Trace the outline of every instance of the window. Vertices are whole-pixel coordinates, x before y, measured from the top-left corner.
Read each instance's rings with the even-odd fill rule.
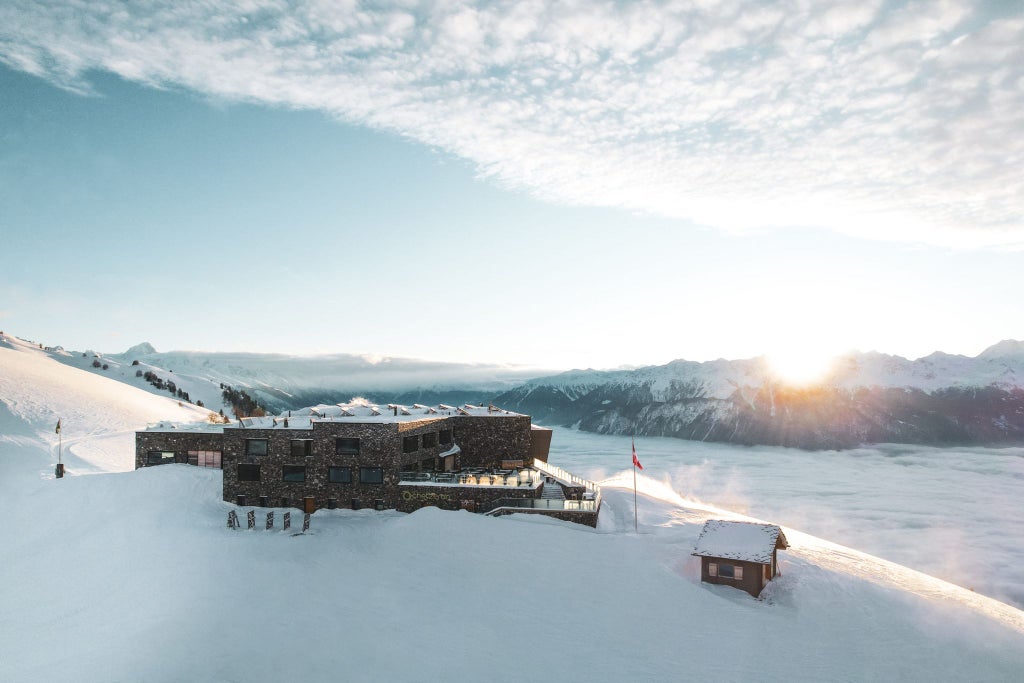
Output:
[[[335,453],[338,455],[360,455],[360,440],[357,438],[336,438],[336,448]]]
[[[418,435],[403,437],[403,453],[411,453],[419,450],[419,437]]]
[[[436,446],[438,437],[437,433],[429,433],[422,435],[422,448],[432,448]]]
[[[266,456],[268,453],[268,439],[246,439],[246,456]]]
[[[439,441],[442,445],[447,445],[452,443],[452,434],[451,430],[441,430],[438,435]]]
[[[238,464],[237,469],[238,481],[260,481],[260,465],[256,464]]]
[[[383,472],[382,467],[360,467],[360,484],[379,484],[383,483]]]
[[[291,456],[296,458],[312,456],[312,440],[301,439],[303,440],[290,440],[290,450]]]
[[[348,484],[352,483],[351,468],[346,466],[333,466],[329,468],[329,483],[333,483]]]
[[[149,451],[147,454],[147,466],[157,465],[171,463],[175,462],[175,452],[157,451]]]
[[[718,577],[718,563],[709,563],[708,567],[709,571],[709,575],[713,577]]]
[[[188,451],[188,461],[190,465],[202,467],[215,468],[220,469],[222,466],[221,455],[221,451]]]
[[[718,577],[733,579],[738,581],[743,579],[743,567],[726,564],[718,565]]]
[[[282,480],[286,482],[300,483],[305,481],[306,467],[303,465],[283,465],[282,471],[283,473]]]

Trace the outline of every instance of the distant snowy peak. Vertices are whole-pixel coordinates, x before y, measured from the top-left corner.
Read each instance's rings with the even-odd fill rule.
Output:
[[[1024,358],[1024,341],[1008,339],[1001,341],[986,349],[977,358],[991,359],[1010,358],[1008,357]]]
[[[148,355],[157,353],[156,349],[148,342],[143,342],[129,348],[121,355],[126,356],[131,356],[133,355],[137,356]]]

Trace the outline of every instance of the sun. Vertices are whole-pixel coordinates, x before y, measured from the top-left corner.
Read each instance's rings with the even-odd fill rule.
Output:
[[[824,379],[832,369],[835,361],[835,355],[815,350],[796,348],[769,354],[767,358],[770,370],[777,379],[785,383],[795,385],[804,385],[816,383]]]

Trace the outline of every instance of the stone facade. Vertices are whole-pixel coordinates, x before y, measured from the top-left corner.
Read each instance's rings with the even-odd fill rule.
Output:
[[[170,430],[165,432],[136,432],[136,450],[135,465],[136,469],[147,466],[147,457],[150,452],[174,452],[173,462],[188,464],[188,451],[223,451],[223,436],[219,433]]]
[[[540,486],[507,487],[467,486],[443,485],[433,486],[406,483],[400,486],[400,500],[397,509],[403,512],[411,512],[422,507],[433,506],[446,510],[455,510],[464,509],[474,512],[485,511],[499,500],[507,498],[540,498]]]
[[[589,526],[593,528],[597,527],[598,511],[557,510],[518,508],[503,508],[494,512],[495,515],[521,514],[539,514],[561,520]]]
[[[188,462],[187,450],[212,450],[222,452],[223,499],[237,504],[294,507],[310,511],[323,507],[379,507],[407,511],[435,503],[423,502],[413,505],[414,500],[436,499],[444,509],[459,509],[468,500],[472,507],[489,505],[496,498],[540,495],[512,489],[477,487],[456,487],[461,493],[453,494],[450,487],[438,487],[434,492],[416,492],[399,486],[400,471],[500,466],[503,461],[521,461],[524,466],[532,465],[530,416],[495,413],[491,415],[440,414],[413,420],[388,420],[386,415],[374,421],[336,420],[298,421],[304,428],[289,427],[284,418],[262,428],[247,427],[237,423],[207,433],[169,430],[140,432],[136,436],[136,468],[147,466],[147,452],[174,452],[174,462]],[[357,440],[357,448],[341,448],[338,439]],[[450,453],[457,444],[460,452]],[[332,467],[337,476],[331,481]]]
[[[526,467],[532,465],[533,459],[530,454],[531,433],[531,418],[525,415],[460,416],[450,418],[454,428],[455,441],[461,449],[463,466],[500,466],[503,460],[521,460]]]

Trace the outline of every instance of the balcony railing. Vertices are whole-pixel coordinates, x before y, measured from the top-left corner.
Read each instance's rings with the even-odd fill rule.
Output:
[[[494,512],[501,508],[528,509],[579,512],[596,512],[600,509],[601,499],[599,491],[596,496],[592,498],[581,500],[546,499],[540,498],[504,498],[493,502],[484,509],[479,511],[489,514]]]
[[[585,487],[589,491],[596,493],[600,492],[600,486],[594,482],[582,478],[572,474],[561,468],[539,460],[534,460],[533,467],[545,474],[570,483]]]

